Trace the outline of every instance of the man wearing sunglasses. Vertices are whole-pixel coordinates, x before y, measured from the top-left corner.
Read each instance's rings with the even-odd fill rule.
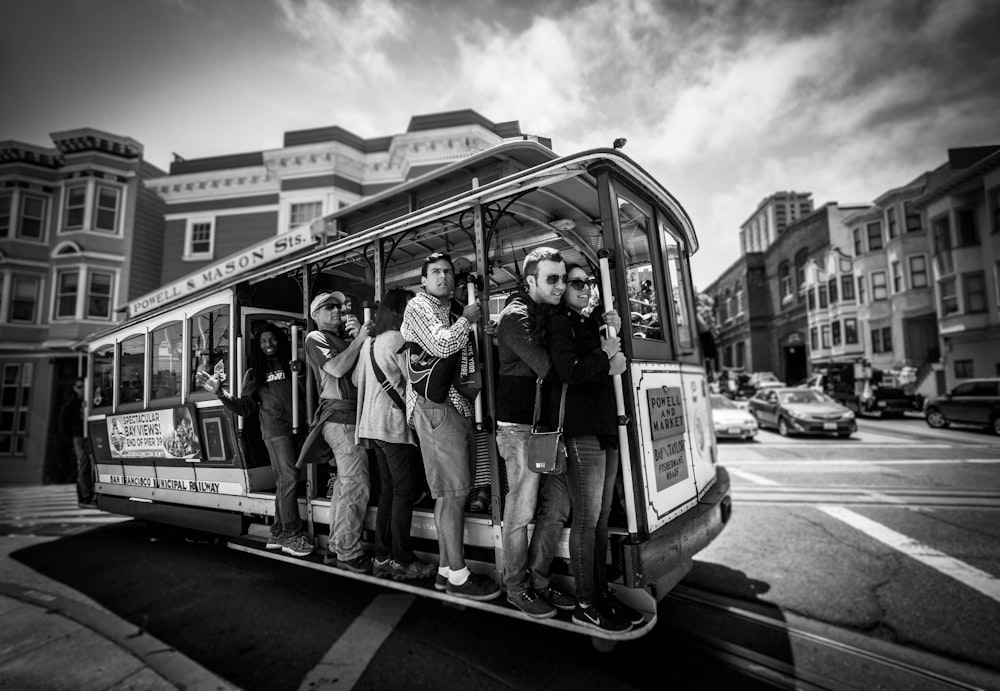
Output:
[[[298,465],[310,454],[312,446],[320,435],[332,451],[337,467],[337,478],[331,498],[329,540],[324,562],[355,573],[371,573],[372,567],[371,558],[364,553],[361,543],[361,533],[369,497],[369,468],[366,450],[355,442],[357,402],[357,389],[350,378],[365,340],[371,329],[371,322],[361,324],[355,316],[344,311],[346,297],[341,291],[318,293],[310,303],[310,314],[317,328],[307,334],[304,348],[307,361],[312,368],[320,389],[320,401],[312,427],[300,453]]]
[[[526,293],[511,300],[501,313],[497,330],[499,349],[499,374],[497,398],[497,441],[499,454],[504,458],[509,486],[504,509],[503,545],[505,566],[504,579],[508,601],[529,616],[540,619],[554,617],[557,609],[574,610],[575,599],[553,588],[549,583],[550,567],[569,509],[569,496],[564,477],[559,475],[540,475],[528,469],[527,444],[533,419],[536,379],[546,377],[551,367],[549,356],[541,337],[546,317],[559,303],[566,286],[566,268],[562,257],[556,249],[541,246],[525,256],[522,267]],[[558,394],[557,387],[547,384],[543,391],[547,398]],[[529,544],[527,527],[534,517],[535,527]]]

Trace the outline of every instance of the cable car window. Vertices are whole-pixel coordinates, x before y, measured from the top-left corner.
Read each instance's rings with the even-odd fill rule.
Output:
[[[619,195],[617,201],[630,315],[633,335],[638,338],[664,340],[662,325],[661,310],[654,280],[651,253],[651,244],[649,234],[653,226],[651,216],[636,203]]]
[[[669,285],[673,299],[674,319],[677,325],[676,332],[679,346],[682,350],[695,348],[695,335],[692,327],[694,310],[690,295],[685,289],[684,274],[684,248],[677,240],[675,234],[663,218],[660,218],[661,241],[663,242],[666,253],[666,271]]]
[[[145,372],[145,353],[146,337],[144,333],[126,338],[120,344],[121,351],[119,380],[120,384],[119,399],[119,404],[140,403],[144,401]]]
[[[190,393],[197,391],[194,372],[205,371],[218,378],[223,382],[228,381],[230,344],[230,311],[228,306],[220,306],[210,308],[191,318],[190,334],[191,340],[191,362]]]
[[[151,399],[157,399],[175,397],[180,395],[183,358],[183,337],[181,321],[174,321],[152,330],[151,335],[152,383]]]
[[[110,407],[113,403],[114,369],[114,344],[110,344],[97,348],[92,355],[92,375],[91,380],[93,388],[91,401],[91,405],[95,408]]]

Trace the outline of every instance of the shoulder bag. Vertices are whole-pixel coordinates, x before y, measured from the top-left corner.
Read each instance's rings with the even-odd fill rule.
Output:
[[[536,381],[536,391],[532,427],[529,435],[527,448],[528,468],[535,473],[558,475],[563,474],[566,468],[566,451],[563,436],[563,423],[567,385],[563,383],[561,393],[557,429],[551,432],[543,432],[538,430],[542,393],[543,380],[539,377]]]

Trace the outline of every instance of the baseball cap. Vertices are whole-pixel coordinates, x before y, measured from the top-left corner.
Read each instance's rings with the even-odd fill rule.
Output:
[[[310,304],[310,316],[321,307],[329,303],[334,302],[341,306],[346,302],[346,297],[341,291],[334,291],[332,292],[325,292],[317,294],[312,300]]]

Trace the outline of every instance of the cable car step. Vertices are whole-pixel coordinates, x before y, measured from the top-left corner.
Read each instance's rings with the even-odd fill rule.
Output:
[[[572,612],[559,611],[553,619],[533,619],[507,602],[503,594],[494,600],[482,602],[457,597],[435,589],[431,578],[424,581],[396,581],[348,571],[324,564],[322,551],[318,550],[307,557],[294,557],[278,551],[270,551],[265,549],[266,539],[249,535],[244,535],[227,541],[228,548],[275,560],[364,582],[369,584],[438,600],[448,605],[486,611],[594,638],[599,638],[618,641],[637,639],[651,631],[656,622],[656,612],[646,612],[648,618],[645,623],[622,633],[603,632],[580,626],[571,621]],[[467,560],[470,569],[475,572],[493,575],[494,564]]]

